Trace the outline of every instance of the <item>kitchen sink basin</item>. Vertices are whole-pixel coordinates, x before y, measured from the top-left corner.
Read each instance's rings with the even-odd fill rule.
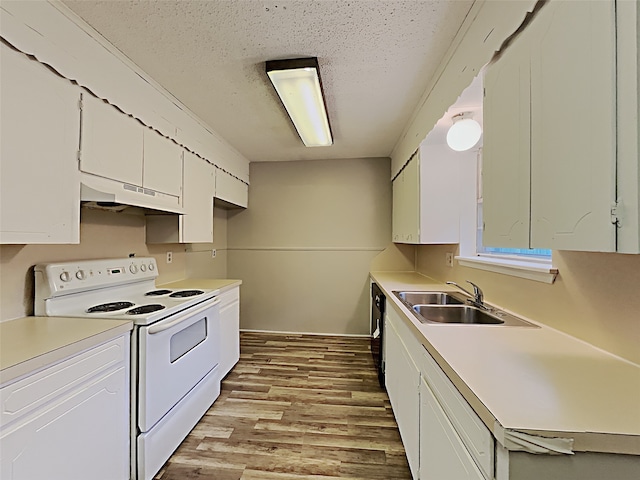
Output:
[[[444,323],[483,324],[503,324],[504,320],[476,307],[468,305],[450,306],[428,305],[414,305],[413,309],[418,315],[418,319],[423,323],[429,322]]]
[[[453,293],[432,291],[421,291],[417,292],[403,291],[394,291],[393,293],[404,303],[409,306],[426,304],[429,305],[450,305],[448,304],[462,305],[465,303],[465,299],[463,295]]]
[[[484,309],[472,303],[473,298],[463,293],[444,291],[393,291],[394,295],[413,312],[416,318],[423,324],[470,325],[521,326],[538,328],[538,326],[506,312],[488,305]]]

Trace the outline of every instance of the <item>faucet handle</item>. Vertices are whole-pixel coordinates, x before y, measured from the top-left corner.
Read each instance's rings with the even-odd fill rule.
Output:
[[[472,285],[476,302],[480,303],[481,305],[483,302],[483,296],[484,298],[483,291],[476,284],[468,280],[465,281],[471,285]]]
[[[453,281],[446,281],[446,284],[455,286],[456,287],[470,296],[476,296],[470,292],[466,289],[457,283]]]

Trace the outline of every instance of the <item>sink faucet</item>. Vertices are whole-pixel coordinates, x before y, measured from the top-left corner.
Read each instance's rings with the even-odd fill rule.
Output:
[[[474,298],[474,300],[469,300],[470,303],[478,307],[483,309],[488,310],[488,308],[484,303],[484,296],[482,290],[474,283],[468,280],[465,281],[473,286],[473,294],[455,282],[451,281],[447,281],[446,284],[453,285],[457,287],[464,292],[470,296]]]

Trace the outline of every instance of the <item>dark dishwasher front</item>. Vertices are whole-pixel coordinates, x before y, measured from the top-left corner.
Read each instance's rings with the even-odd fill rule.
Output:
[[[373,283],[371,287],[371,293],[372,297],[371,306],[371,350],[374,362],[378,375],[380,385],[385,389],[384,374],[383,341],[384,331],[384,315],[386,298],[377,284]]]

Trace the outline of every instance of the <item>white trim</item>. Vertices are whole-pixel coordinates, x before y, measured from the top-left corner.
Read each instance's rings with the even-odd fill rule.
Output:
[[[372,334],[358,334],[336,333],[329,333],[307,332],[279,331],[268,330],[258,329],[240,329],[240,332],[253,333],[258,333],[278,335],[309,336],[322,336],[343,337],[366,338],[370,338]]]
[[[559,270],[555,268],[550,264],[546,264],[542,262],[534,260],[519,260],[501,257],[478,256],[456,256],[455,258],[461,266],[489,271],[496,273],[504,274],[541,282],[551,284],[555,281]]]
[[[239,247],[227,247],[227,250],[232,251],[290,251],[313,252],[321,251],[336,252],[352,252],[367,251],[380,252],[384,251],[386,247],[329,247],[315,246],[297,247],[293,246],[289,247],[286,246],[282,247],[254,246],[241,246]]]

